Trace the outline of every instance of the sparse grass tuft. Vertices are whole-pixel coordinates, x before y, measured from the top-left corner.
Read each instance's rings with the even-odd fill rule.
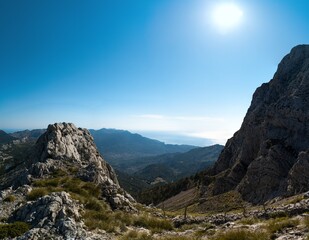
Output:
[[[165,230],[172,230],[173,228],[171,221],[151,216],[151,214],[138,215],[134,215],[119,211],[112,211],[108,205],[104,200],[100,199],[101,193],[100,187],[90,182],[85,182],[77,178],[73,178],[69,176],[64,177],[57,177],[38,180],[33,183],[34,189],[28,194],[27,199],[30,200],[35,200],[52,192],[66,191],[71,194],[72,198],[79,201],[80,203],[84,204],[85,210],[83,217],[85,224],[89,230],[100,229],[110,232],[118,233],[127,231],[127,226],[135,226],[144,227],[154,232],[161,232]],[[57,176],[61,175],[63,173],[56,173]],[[138,236],[139,237],[146,237],[144,236]]]
[[[266,227],[269,233],[273,234],[277,232],[281,232],[283,229],[297,226],[299,224],[299,220],[298,219],[280,218],[276,218],[278,219],[273,219],[269,221]]]
[[[223,232],[219,233],[209,239],[214,240],[269,240],[270,238],[269,234],[268,234],[265,232],[253,232],[246,230],[229,230],[231,231]]]
[[[161,219],[147,215],[143,215],[135,217],[133,225],[136,226],[143,227],[149,229],[153,232],[161,232],[164,230],[173,230],[173,226],[171,222],[169,220],[165,219]]]
[[[246,225],[252,225],[259,222],[260,220],[258,218],[254,217],[249,217],[251,218],[244,218],[238,221],[238,223]]]
[[[104,208],[103,204],[99,201],[93,198],[91,198],[88,200],[87,201],[85,205],[85,208],[89,210],[100,211],[102,211]]]
[[[6,197],[2,200],[5,202],[14,202],[15,201],[15,197],[12,195],[10,195]]]
[[[146,233],[140,233],[136,231],[131,231],[129,232],[120,238],[119,240],[152,240],[152,237]]]
[[[305,226],[309,229],[309,216],[305,216],[304,221]],[[309,236],[308,235],[308,237],[309,237]]]
[[[66,191],[72,194],[72,197],[76,197],[76,199],[82,201],[82,203],[86,203],[87,199],[89,199],[89,197],[97,198],[101,195],[101,191],[99,187],[95,184],[91,182],[85,182],[77,178],[68,177],[68,176],[65,177],[61,176],[63,177],[58,177],[45,179],[41,179],[33,182],[33,187],[45,188],[49,193],[52,192]],[[57,175],[61,175],[59,172]]]
[[[8,224],[0,224],[0,239],[9,239],[20,236],[26,232],[30,229],[30,227],[27,223],[23,222],[14,222],[16,223]]]
[[[159,240],[198,240],[199,238],[191,236],[166,236],[159,238]]]
[[[303,200],[303,196],[299,195],[301,196],[298,196],[293,199],[288,203],[292,204],[295,204]]]
[[[33,189],[29,194],[28,192],[27,199],[27,200],[32,201],[36,200],[41,197],[47,195],[49,193],[47,189],[45,188],[37,188]]]
[[[288,217],[288,214],[286,212],[280,211],[282,212],[274,212],[269,214],[269,217],[272,218],[284,218]]]

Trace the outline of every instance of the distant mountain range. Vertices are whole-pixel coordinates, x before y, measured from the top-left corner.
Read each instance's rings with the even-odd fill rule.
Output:
[[[110,163],[116,170],[120,183],[124,188],[135,196],[142,190],[157,184],[163,184],[175,181],[183,177],[187,177],[213,165],[223,148],[221,145],[216,145],[202,148],[188,145],[180,145],[166,144],[162,142],[144,137],[138,134],[130,133],[129,131],[110,129],[101,129],[99,130],[90,130],[98,149],[106,161]],[[28,146],[24,143],[32,144],[47,130],[43,129],[30,130],[20,131],[9,134],[2,131],[0,133],[1,139],[3,143],[8,143],[19,138],[24,144],[23,149]],[[21,153],[25,150],[20,151],[17,144],[12,149],[19,154],[18,160],[22,158]]]
[[[224,146],[220,145],[214,145],[208,147],[196,148],[184,153],[173,153],[155,156],[129,160],[123,164],[116,166],[121,170],[131,174],[142,179],[145,179],[151,183],[151,182],[155,181],[158,176],[167,182],[172,182],[178,179],[192,175],[214,164],[222,150]]]
[[[192,149],[196,148],[196,146],[186,145],[180,145],[166,144],[157,140],[150,139],[142,136],[138,134],[134,134],[128,131],[123,130],[107,129],[104,128],[99,130],[89,130],[92,135],[97,146],[99,150],[105,159],[113,166],[117,166],[122,164],[126,162],[130,159],[160,155],[168,153],[181,153],[186,152]]]
[[[1,130],[0,131],[0,145],[2,144],[6,144],[12,142],[12,141],[18,139],[14,137]]]
[[[37,140],[45,131],[46,133],[46,129],[36,129],[32,130],[27,130],[15,132],[10,134],[10,136],[20,139]]]

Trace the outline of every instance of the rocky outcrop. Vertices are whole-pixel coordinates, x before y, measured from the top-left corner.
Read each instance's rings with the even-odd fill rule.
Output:
[[[72,123],[56,123],[48,126],[47,130],[38,140],[26,161],[21,165],[5,174],[2,183],[0,183],[0,190],[12,186],[15,188],[26,184],[30,184],[34,179],[46,178],[58,171],[70,173],[84,181],[92,182],[100,186],[104,197],[110,204],[112,208],[128,210],[133,209],[131,202],[135,201],[128,193],[121,189],[118,183],[117,177],[111,166],[102,158],[95,145],[92,137],[87,129],[76,128]]]
[[[129,212],[135,212],[136,210],[133,205],[135,201],[132,197],[119,186],[116,174],[110,165],[105,161],[99,153],[88,130],[79,128],[70,123],[56,123],[48,126],[47,131],[39,138],[34,146],[29,150],[29,154],[24,161],[0,173],[0,212],[6,214],[2,217],[8,218],[8,222],[22,221],[27,223],[31,226],[30,230],[18,239],[110,239],[114,238],[110,234],[100,233],[99,234],[88,231],[84,223],[82,214],[85,212],[85,205],[81,202],[73,199],[69,193],[64,191],[64,185],[57,185],[58,189],[48,190],[48,186],[41,186],[42,191],[44,192],[43,196],[39,196],[33,201],[29,201],[28,196],[32,189],[38,188],[34,183],[60,179],[66,184],[68,181],[85,184],[89,183],[95,190],[97,200],[103,200],[110,205],[111,209],[117,209]],[[75,193],[78,190],[71,190]],[[90,200],[94,196],[89,196]]]
[[[81,216],[79,212],[80,208],[70,197],[68,193],[64,192],[56,192],[38,199],[37,201],[28,203],[19,208],[9,220],[12,222],[17,221],[21,221],[29,223],[32,227],[32,231],[28,235],[32,234],[36,232],[36,228],[43,228],[49,231],[49,235],[60,235],[67,239],[72,238],[80,237],[81,235],[85,235],[85,231],[82,227],[80,220]]]
[[[254,94],[252,101],[241,127],[227,143],[213,170],[217,180],[207,190],[215,195],[235,189],[240,192],[245,200],[255,203],[259,203],[275,197],[302,192],[309,190],[309,160],[307,151],[309,150],[309,45],[301,45],[292,49],[290,53],[281,62],[272,80],[258,88]]]

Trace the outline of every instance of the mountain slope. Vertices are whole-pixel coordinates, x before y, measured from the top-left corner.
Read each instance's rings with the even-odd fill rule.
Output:
[[[309,190],[309,75],[309,45],[299,45],[291,50],[289,54],[283,58],[272,80],[258,88],[254,94],[252,101],[240,130],[229,140],[214,167],[213,174],[217,178],[207,189],[215,195],[236,189],[245,200],[255,203],[263,202],[274,197],[297,193]]]
[[[269,83],[265,83],[255,91],[252,101],[240,129],[228,141],[213,168],[200,173],[191,179],[189,186],[186,182],[183,187],[180,182],[144,191],[140,198],[147,202],[156,202],[163,201],[173,196],[171,192],[178,194],[193,188],[199,188],[199,195],[194,197],[199,211],[209,210],[209,206],[217,206],[220,199],[227,199],[224,204],[231,202],[240,204],[242,200],[255,204],[263,203],[277,197],[283,198],[292,195],[298,194],[309,190],[309,58],[309,45],[299,45],[292,49],[290,53],[281,61],[273,78]],[[189,200],[182,197],[183,202]]]
[[[99,150],[104,155],[106,159],[110,164],[114,165],[120,164],[127,160],[140,157],[151,156],[168,153],[185,152],[197,147],[188,145],[180,145],[166,144],[157,140],[150,139],[142,136],[138,134],[133,134],[128,131],[121,130],[107,129],[101,129],[99,130],[90,130],[90,131]]]
[[[181,178],[186,177],[193,175],[214,164],[222,150],[224,146],[218,145],[214,145],[209,147],[197,148],[189,151],[185,153],[171,154],[159,155],[159,156],[144,158],[142,164],[141,161],[137,161],[130,166],[130,161],[128,164],[129,169],[136,168],[147,164],[147,166],[135,172],[134,175],[152,182],[158,177],[163,178],[164,181],[171,182],[177,180]]]
[[[10,134],[13,137],[20,139],[24,139],[28,140],[35,141],[45,132],[46,132],[46,129],[36,129],[32,130],[27,130],[15,132]]]
[[[14,140],[16,140],[16,138],[11,136],[2,130],[0,130],[0,145],[9,143],[13,141]]]

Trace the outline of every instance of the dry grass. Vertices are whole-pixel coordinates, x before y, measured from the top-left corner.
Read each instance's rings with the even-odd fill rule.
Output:
[[[28,192],[27,199],[27,200],[32,201],[34,201],[41,197],[45,196],[45,195],[49,194],[49,191],[45,188],[37,188],[33,189],[29,194]]]
[[[280,232],[284,229],[294,227],[298,225],[299,225],[300,221],[297,219],[281,218],[278,218],[270,220],[267,224],[266,222],[266,228],[269,233],[273,234],[279,232]]]
[[[238,209],[242,209],[243,201],[239,193],[235,191],[231,191],[229,192],[214,196],[208,198],[200,201],[198,208],[199,211],[206,212],[216,212],[214,213],[222,212],[226,212]]]
[[[15,201],[15,197],[12,195],[10,195],[6,197],[2,200],[5,202],[14,202]]]
[[[244,218],[238,221],[238,223],[246,225],[252,225],[257,223],[261,221],[257,218],[255,217],[251,217],[249,218]]]
[[[309,216],[305,216],[303,222],[304,220],[304,224],[309,230]]]
[[[141,215],[134,217],[133,221],[133,225],[135,226],[142,227],[149,229],[154,233],[155,232],[161,232],[165,230],[173,230],[173,226],[171,222],[170,221],[166,219],[162,219],[149,215],[143,214],[145,215]]]
[[[11,239],[20,236],[26,232],[30,229],[30,227],[27,223],[23,222],[14,222],[16,223],[6,224],[0,224],[0,239]]]
[[[108,232],[114,232],[118,233],[127,231],[127,226],[135,226],[147,228],[153,232],[160,232],[173,229],[173,225],[169,220],[153,217],[149,212],[142,215],[134,215],[120,211],[112,211],[109,205],[107,205],[105,201],[100,198],[101,194],[100,188],[93,183],[89,182],[85,182],[77,178],[65,176],[58,177],[58,176],[63,174],[61,172],[56,174],[57,177],[38,180],[32,184],[36,187],[27,196],[27,200],[35,200],[38,198],[53,192],[65,191],[71,194],[72,198],[79,201],[82,204],[84,204],[85,210],[83,217],[85,224],[89,230],[97,229],[102,229]],[[139,235],[136,237],[145,237]]]
[[[165,237],[160,237],[159,240],[197,240],[200,238],[189,236],[163,236]]]
[[[136,231],[131,231],[127,233],[123,236],[118,239],[121,240],[152,240],[153,238],[149,235],[146,233],[140,233]]]
[[[265,232],[253,232],[246,230],[229,230],[231,231],[223,232],[219,233],[212,237],[210,237],[210,240],[269,240],[270,238],[269,234]]]

